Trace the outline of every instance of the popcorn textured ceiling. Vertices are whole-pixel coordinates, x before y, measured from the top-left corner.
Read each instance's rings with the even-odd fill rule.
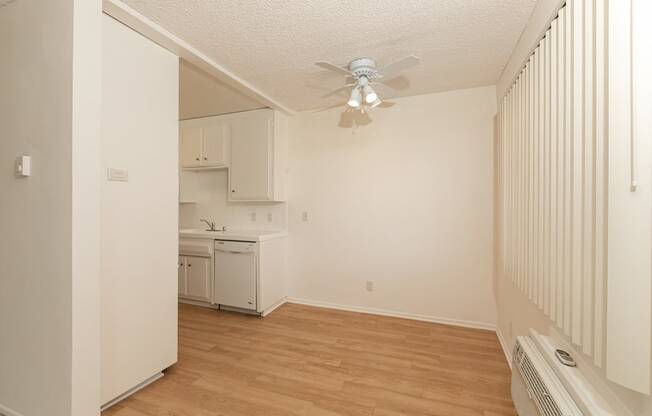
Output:
[[[319,96],[344,84],[343,78],[314,66],[314,61],[327,60],[342,66],[355,57],[368,56],[378,59],[380,66],[409,54],[421,57],[421,64],[405,71],[404,76],[392,83],[397,88],[378,87],[383,98],[414,95],[495,84],[500,75],[534,8],[536,0],[369,0],[346,1],[324,0],[236,0],[226,1],[204,0],[124,0],[125,3],[187,42],[276,100],[297,111],[324,107],[345,100],[341,95],[323,99]]]

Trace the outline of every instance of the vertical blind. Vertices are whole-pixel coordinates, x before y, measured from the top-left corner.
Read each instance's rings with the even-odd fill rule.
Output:
[[[618,127],[618,120],[648,132],[652,113],[642,114],[652,100],[648,90],[631,87],[637,78],[634,69],[649,67],[650,32],[643,20],[652,18],[647,0],[569,0],[561,9],[511,87],[499,103],[497,147],[500,271],[551,319],[561,332],[599,367],[606,367],[607,376],[630,388],[647,393],[650,388],[650,349],[652,281],[652,199],[650,192],[650,155],[636,152],[649,141],[649,136],[634,138]],[[643,248],[635,259],[619,250],[631,235]],[[640,174],[636,184],[621,181],[618,175],[624,172],[633,177],[634,168]],[[635,308],[628,304],[633,290],[640,291]],[[646,208],[647,214],[638,217],[642,222],[631,225],[631,214],[642,214]],[[614,322],[618,316],[624,319],[638,318],[637,322]],[[617,358],[617,354],[624,354],[636,364]],[[636,338],[613,340],[637,332]],[[608,157],[623,153],[619,160]],[[631,200],[623,203],[616,195]],[[634,325],[623,332],[622,325]],[[634,340],[638,347],[626,345]]]

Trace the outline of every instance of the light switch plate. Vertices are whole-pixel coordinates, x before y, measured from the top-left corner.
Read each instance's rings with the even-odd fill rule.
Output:
[[[16,176],[23,177],[29,177],[31,174],[31,156],[24,155],[17,158],[15,162],[15,172]]]
[[[129,179],[128,170],[124,169],[108,168],[107,171],[107,178],[109,181],[113,181],[128,182]]]

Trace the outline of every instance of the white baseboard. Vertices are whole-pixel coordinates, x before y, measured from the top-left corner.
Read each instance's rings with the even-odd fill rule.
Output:
[[[161,371],[126,392],[112,400],[103,405],[100,410],[103,411],[123,400],[141,390],[164,376],[164,375]]]
[[[21,414],[7,407],[0,404],[0,416],[22,416]]]
[[[288,302],[287,298],[284,298],[275,304],[274,304],[262,312],[260,315],[264,317],[267,316],[275,310],[283,305]]]
[[[434,316],[424,315],[395,311],[357,306],[345,305],[333,303],[288,297],[287,302],[292,303],[325,308],[354,312],[376,315],[408,319],[469,328],[493,331],[497,330],[495,324],[438,317]]]
[[[507,344],[505,339],[499,327],[496,328],[496,333],[502,349],[504,353],[508,364],[511,370],[512,367],[512,352],[508,345]]]

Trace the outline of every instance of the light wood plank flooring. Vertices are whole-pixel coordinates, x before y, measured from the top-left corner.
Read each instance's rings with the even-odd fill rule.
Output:
[[[179,362],[167,371],[164,378],[104,412],[101,416],[270,416],[293,415],[320,416],[399,416],[483,416],[516,415],[509,393],[510,372],[496,335],[492,332],[290,304],[286,304],[264,319],[187,305],[179,305]]]

